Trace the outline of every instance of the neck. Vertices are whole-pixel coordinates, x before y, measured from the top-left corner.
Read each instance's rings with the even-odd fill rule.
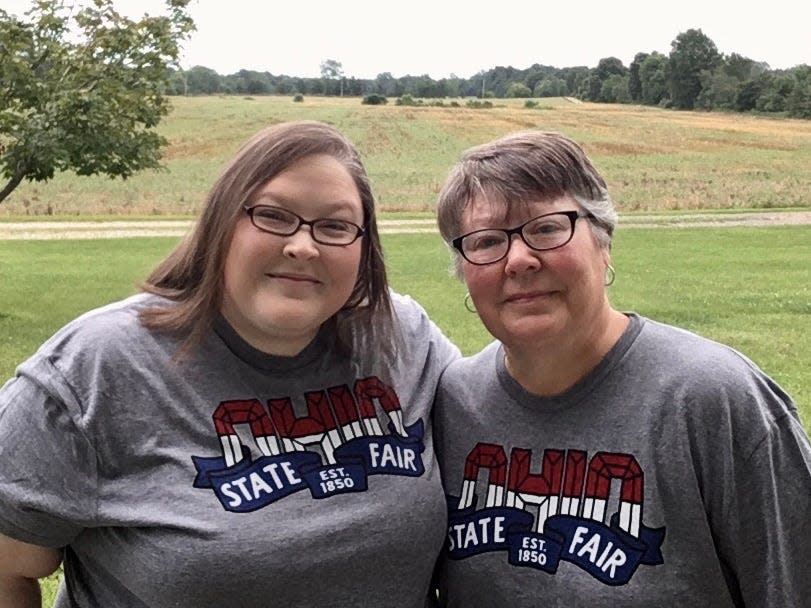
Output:
[[[577,336],[572,340],[552,348],[542,345],[505,345],[505,365],[511,377],[530,393],[542,396],[551,396],[561,394],[588,375],[600,362],[619,339],[627,327],[629,320],[624,314],[609,308],[599,323],[594,324],[595,329]]]
[[[308,346],[318,333],[318,328],[296,332],[290,331],[280,334],[256,325],[239,312],[227,298],[221,308],[221,313],[234,331],[247,343],[254,348],[268,355],[288,357],[296,356]]]

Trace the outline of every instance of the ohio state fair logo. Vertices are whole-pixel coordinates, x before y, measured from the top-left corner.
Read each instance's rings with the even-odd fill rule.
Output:
[[[620,453],[598,452],[589,459],[586,451],[545,449],[539,473],[531,473],[532,450],[513,448],[508,462],[503,446],[479,442],[467,456],[460,497],[448,496],[449,516],[447,551],[450,559],[463,559],[485,552],[507,550],[509,563],[514,566],[531,568],[554,574],[562,560],[574,564],[607,585],[622,585],[628,582],[640,564],[655,565],[662,564],[661,546],[666,528],[651,529],[642,524],[644,474],[634,456]],[[477,485],[481,470],[487,470],[484,508],[477,510]],[[618,505],[609,518],[612,480],[619,481]]]
[[[375,376],[355,381],[354,386],[341,385],[304,393],[307,415],[296,416],[291,397],[273,398],[264,403],[255,398],[220,402],[212,416],[222,453],[219,457],[191,456],[197,472],[193,487],[213,490],[225,510],[235,512],[255,511],[298,491],[308,489],[315,500],[339,494],[366,491],[368,476],[382,474],[418,477],[425,473],[422,459],[424,428],[422,419],[408,427],[404,426],[400,402],[394,390]],[[247,427],[258,457],[244,444],[237,431],[239,424]],[[386,435],[382,430],[375,403],[379,404],[383,415],[388,421]]]

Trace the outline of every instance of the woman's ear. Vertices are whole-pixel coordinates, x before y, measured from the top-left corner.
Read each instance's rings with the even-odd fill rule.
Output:
[[[606,268],[610,266],[611,266],[611,257],[610,250],[609,246],[606,246],[602,248],[602,255]]]

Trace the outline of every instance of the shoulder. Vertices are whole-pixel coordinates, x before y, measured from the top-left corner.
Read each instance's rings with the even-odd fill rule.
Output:
[[[410,351],[417,351],[421,352],[426,349],[430,356],[441,360],[444,365],[460,356],[459,350],[444,333],[429,317],[423,306],[410,296],[390,291],[390,295],[397,329],[400,337],[401,346]]]
[[[87,312],[73,320],[59,330],[41,346],[36,355],[43,357],[56,357],[63,356],[72,351],[87,353],[88,349],[93,352],[109,353],[118,348],[131,345],[140,335],[148,333],[140,322],[139,313],[146,308],[163,305],[171,305],[168,301],[160,297],[147,294],[138,294],[130,297]]]
[[[725,344],[701,336],[688,330],[643,318],[643,325],[637,341],[636,348],[652,365],[657,367],[661,373],[673,375],[709,384],[735,383],[742,375],[764,375],[757,365],[739,351]]]
[[[406,339],[416,338],[427,339],[435,335],[441,335],[445,340],[444,335],[437,325],[430,319],[424,307],[410,296],[390,291],[390,295],[395,318],[401,332]]]
[[[509,401],[505,399],[502,385],[497,372],[497,358],[502,351],[501,342],[493,341],[477,353],[454,361],[445,370],[440,379],[434,406],[439,436],[444,438],[461,424],[464,428],[470,420],[480,420],[492,416],[509,415]]]
[[[411,325],[419,325],[429,322],[429,317],[423,306],[409,295],[399,293],[394,291],[390,291],[390,296],[394,313],[397,319],[403,326],[408,327]]]
[[[502,351],[501,343],[494,340],[477,353],[472,355],[460,358],[450,364],[443,375],[441,385],[445,388],[452,388],[455,393],[458,389],[473,390],[479,390],[475,387],[496,377],[496,367],[498,353]]]
[[[727,345],[705,338],[686,330],[646,319],[634,347],[633,370],[643,383],[655,387],[662,397],[684,409],[689,424],[719,432],[726,428],[741,446],[754,446],[788,416],[798,421],[797,408],[789,395],[769,376],[745,355]]]
[[[167,341],[143,327],[139,319],[139,311],[157,305],[169,305],[168,301],[153,295],[139,294],[87,312],[68,323],[42,344],[34,355],[18,367],[17,373],[40,385],[48,392],[54,394],[62,393],[67,389],[69,393],[81,391],[81,387],[99,381],[105,376],[110,382],[116,377],[125,377],[134,360],[140,359],[144,361],[160,359],[155,343]],[[163,344],[164,350],[169,351],[167,344]]]

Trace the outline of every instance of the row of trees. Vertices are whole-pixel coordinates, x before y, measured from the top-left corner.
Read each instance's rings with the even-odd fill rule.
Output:
[[[777,112],[785,112],[790,116],[811,118],[811,65],[800,65],[788,70],[770,70],[768,65],[736,54],[724,55],[719,52],[712,40],[699,30],[692,29],[678,35],[673,42],[668,56],[658,53],[638,53],[628,69],[616,58],[602,59],[581,84],[577,96],[590,101],[616,103],[638,103],[688,109]]]
[[[537,64],[523,70],[510,67],[496,67],[466,79],[453,76],[435,81],[427,75],[395,77],[390,73],[381,73],[374,80],[345,77],[340,62],[331,59],[321,63],[321,78],[304,78],[247,70],[224,76],[207,67],[199,66],[172,74],[170,94],[242,94],[246,95],[283,94],[364,96],[374,94],[392,97],[407,95],[420,98],[471,97],[521,98],[571,96],[588,101],[612,103],[636,103],[681,109],[778,112],[794,117],[811,118],[811,66],[803,64],[787,70],[771,70],[767,64],[735,54],[725,55],[719,52],[714,42],[699,29],[691,29],[679,34],[672,42],[669,55],[639,52],[628,67],[615,57],[602,58],[594,69],[583,66],[559,68]]]

